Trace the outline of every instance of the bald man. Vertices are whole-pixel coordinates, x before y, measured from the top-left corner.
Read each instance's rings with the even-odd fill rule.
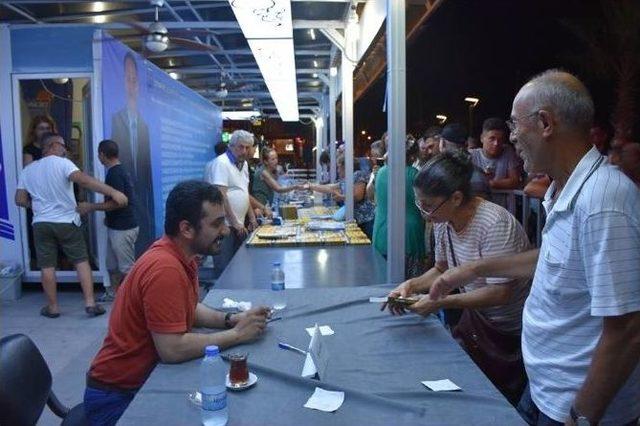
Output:
[[[512,138],[528,172],[548,174],[553,180],[544,198],[547,220],[540,249],[510,257],[486,259],[449,270],[431,285],[430,296],[435,299],[476,277],[509,277],[534,276],[532,287],[523,312],[522,350],[531,390],[524,394],[519,409],[531,425],[579,425],[635,425],[640,415],[640,243],[640,190],[621,170],[609,164],[590,142],[589,135],[594,109],[592,99],[584,85],[573,75],[557,70],[550,70],[532,79],[519,92],[514,101],[509,123]]]

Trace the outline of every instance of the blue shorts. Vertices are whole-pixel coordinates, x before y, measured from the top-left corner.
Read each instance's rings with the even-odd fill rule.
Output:
[[[98,389],[87,386],[85,390],[84,399],[85,416],[93,426],[110,426],[115,425],[135,396],[135,392],[121,392]]]

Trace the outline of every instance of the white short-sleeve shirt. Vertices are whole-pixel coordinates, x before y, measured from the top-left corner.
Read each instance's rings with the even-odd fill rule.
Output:
[[[242,164],[242,169],[238,169],[238,167],[230,161],[229,156],[225,153],[215,158],[212,163],[208,164],[205,171],[205,181],[215,185],[227,187],[227,199],[236,218],[239,223],[244,224],[246,215],[248,211],[250,203],[249,198],[249,179],[248,166],[246,161]]]
[[[544,205],[548,215],[543,233],[542,244],[530,295],[526,302],[523,314],[523,355],[529,379],[532,399],[542,412],[556,421],[563,422],[568,418],[571,406],[585,379],[603,329],[603,317],[622,315],[640,310],[640,192],[636,185],[619,170],[609,164],[594,147],[581,159],[555,203],[551,200],[555,190],[555,183],[551,185],[545,196]],[[602,420],[602,425],[617,425],[626,423],[640,416],[640,362],[608,407]]]
[[[53,155],[49,155],[31,163],[22,170],[17,188],[26,190],[32,199],[33,222],[74,223],[79,226],[81,222],[80,217],[76,210],[77,205],[73,189],[73,184],[69,178],[72,173],[79,170],[73,162],[65,158]]]
[[[458,233],[447,223],[438,223],[434,224],[435,246],[435,262],[446,262],[451,269],[454,265],[453,256],[447,232],[449,228],[457,265],[463,264],[485,258],[505,256],[529,250],[530,246],[527,236],[519,222],[504,208],[491,202],[484,200],[478,206],[474,216],[462,231]],[[506,305],[480,309],[483,315],[497,327],[504,331],[516,334],[520,332],[523,306],[529,291],[530,279],[511,280],[507,278],[491,277],[477,279],[463,287],[463,291],[472,291],[490,285],[510,283],[514,289],[511,300]]]

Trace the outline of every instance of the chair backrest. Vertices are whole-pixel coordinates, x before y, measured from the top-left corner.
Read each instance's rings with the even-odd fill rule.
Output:
[[[51,390],[52,382],[51,373],[41,353],[30,338],[22,334],[15,334],[0,338],[0,424],[20,426],[25,425],[35,425],[41,415]]]

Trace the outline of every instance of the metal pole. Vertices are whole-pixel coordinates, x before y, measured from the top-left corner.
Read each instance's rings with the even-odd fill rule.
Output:
[[[398,283],[404,281],[405,251],[405,170],[406,165],[405,154],[406,124],[406,55],[405,0],[387,0],[386,42],[387,46],[387,82],[388,86],[387,109],[387,127],[389,136],[388,159],[389,168],[388,189],[388,222],[387,278],[390,283]]]

